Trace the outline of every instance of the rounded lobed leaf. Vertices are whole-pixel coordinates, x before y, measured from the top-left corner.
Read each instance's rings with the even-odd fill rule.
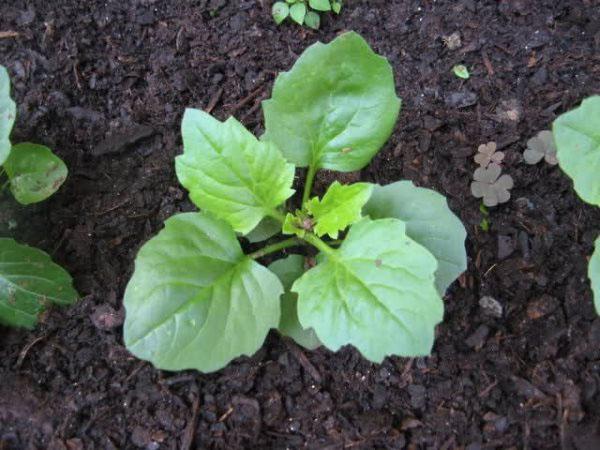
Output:
[[[48,198],[57,191],[64,182],[68,174],[68,170],[64,162],[47,147],[42,145],[30,143],[21,143],[13,146],[10,154],[4,165],[7,174],[10,181],[10,189],[16,200],[24,205],[40,202]]]
[[[600,207],[600,96],[593,96],[584,100],[579,107],[560,116],[553,122],[553,133],[557,151],[557,156],[560,167],[567,175],[573,179],[575,190],[582,200]]]
[[[176,158],[176,173],[181,184],[189,191],[191,200],[199,207],[226,221],[239,233],[246,234],[256,227],[263,218],[272,214],[275,209],[294,193],[292,186],[295,170],[292,164],[287,163],[277,148],[272,143],[260,142],[233,117],[222,123],[203,111],[188,108],[184,115],[182,126],[184,153]]]
[[[285,292],[281,297],[281,317],[278,329],[282,335],[290,337],[298,344],[310,350],[314,350],[321,345],[313,329],[304,329],[298,320],[297,309],[297,294],[290,292],[291,287],[296,279],[297,279],[305,272],[304,263],[304,256],[293,254],[278,260],[269,265],[269,269],[277,275],[284,287]]]
[[[443,316],[443,304],[435,286],[434,274],[437,268],[437,261],[431,253],[406,235],[404,223],[397,219],[386,219],[374,220],[365,219],[351,227],[347,237],[339,249],[330,251],[323,262],[308,271],[293,284],[292,291],[298,294],[298,315],[301,325],[305,328],[313,327],[320,341],[328,348],[334,351],[347,344],[352,344],[368,359],[374,362],[381,362],[386,355],[417,356],[429,354],[433,345],[435,325],[441,321]]]
[[[36,324],[39,315],[49,304],[66,305],[74,303],[78,299],[78,294],[72,286],[72,278],[66,271],[51,260],[50,256],[41,250],[18,243],[12,239],[6,238],[0,238],[0,323],[6,325],[31,328]]]
[[[592,290],[596,312],[600,315],[600,237],[598,237],[595,243],[595,250],[589,262],[588,275],[591,281]]]
[[[317,43],[306,49],[289,72],[281,73],[276,79],[271,99],[263,102],[266,129],[263,140],[275,143],[283,152],[287,160],[301,167],[310,166],[340,171],[356,171],[367,165],[391,134],[400,109],[400,101],[396,95],[392,69],[386,59],[374,53],[364,39],[353,31],[341,35],[328,44]]]
[[[10,134],[14,124],[16,116],[16,105],[10,96],[10,79],[7,71],[4,67],[0,65],[0,166],[2,166],[8,157],[11,150]]]
[[[426,248],[435,256],[438,262],[438,268],[435,274],[437,291],[443,296],[450,284],[462,273],[467,269],[467,257],[465,249],[466,231],[461,221],[449,208],[445,197],[433,190],[417,187],[410,181],[400,181],[385,186],[375,185],[370,199],[363,209],[363,213],[374,219],[392,217],[402,220],[406,225],[406,235]]]
[[[238,356],[251,355],[260,348],[270,328],[277,327],[280,317],[280,295],[284,292],[281,283],[273,273],[243,254],[233,230],[223,221],[204,213],[183,213],[168,219],[163,230],[143,246],[136,259],[135,271],[126,289],[124,300],[126,315],[124,330],[124,340],[128,349],[139,358],[150,361],[158,368],[170,370],[196,369],[205,372],[216,371]]]

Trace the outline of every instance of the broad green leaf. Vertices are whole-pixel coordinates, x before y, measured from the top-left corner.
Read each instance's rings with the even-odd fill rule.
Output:
[[[35,203],[45,200],[57,191],[64,182],[68,174],[68,170],[64,162],[47,147],[42,145],[30,143],[21,143],[13,146],[10,154],[4,165],[7,174],[10,181],[10,189],[16,200],[23,205]]]
[[[310,166],[340,171],[353,171],[364,168],[390,136],[399,113],[400,101],[396,95],[392,69],[386,59],[374,53],[364,39],[354,32],[349,32],[338,37],[328,44],[317,43],[308,48],[300,57],[289,72],[281,73],[275,81],[272,98],[263,102],[266,131],[262,139],[275,143],[289,161],[301,167]]]
[[[331,9],[330,1],[328,0],[309,0],[309,4],[312,9],[320,11],[330,11]]]
[[[304,24],[304,20],[307,10],[306,5],[303,3],[296,3],[291,6],[289,11],[291,19],[293,20],[300,25]]]
[[[281,24],[289,15],[289,7],[285,2],[278,1],[273,4],[272,10],[272,14],[273,18],[277,25]]]
[[[375,185],[372,195],[362,212],[374,219],[392,217],[402,220],[406,225],[406,234],[411,238],[429,250],[438,259],[438,269],[435,274],[437,291],[443,296],[449,286],[467,267],[467,260],[465,248],[466,230],[461,222],[448,207],[446,199],[440,194],[431,190],[414,186],[411,181],[401,181],[384,186]]]
[[[584,100],[579,107],[560,116],[553,122],[553,132],[557,150],[557,157],[561,168],[567,175],[573,179],[575,191],[584,201],[600,207],[600,96],[593,96]]]
[[[269,264],[269,269],[277,275],[284,287],[285,291],[281,298],[281,317],[278,329],[282,334],[291,338],[300,345],[310,350],[313,350],[321,345],[313,329],[304,329],[300,324],[298,320],[297,309],[297,295],[289,291],[295,280],[299,278],[305,271],[304,266],[304,256],[293,254]]]
[[[318,30],[320,27],[320,18],[319,14],[313,11],[308,11],[305,17],[304,22],[306,26],[315,30]]]
[[[280,152],[272,143],[260,142],[233,117],[222,123],[203,111],[188,108],[184,115],[182,126],[184,153],[176,158],[176,173],[182,185],[189,190],[192,201],[199,207],[226,221],[239,233],[246,234],[256,227],[265,216],[272,215],[276,208],[295,192],[291,188],[294,177],[294,166],[286,162]]]
[[[283,288],[277,277],[267,269],[243,254],[233,230],[223,221],[202,212],[179,214],[167,220],[162,231],[142,247],[136,259],[135,271],[126,289],[124,300],[126,311],[124,338],[127,348],[139,358],[150,361],[158,368],[170,370],[195,369],[205,372],[217,371],[239,355],[251,355],[260,348],[270,328],[277,327],[280,317],[280,298]]]
[[[589,263],[589,268],[588,272],[591,282],[592,290],[596,312],[600,315],[600,236],[595,243],[595,250],[593,254]]]
[[[320,236],[327,234],[333,239],[337,239],[339,232],[362,218],[362,208],[368,200],[373,189],[373,185],[366,183],[358,183],[347,185],[343,185],[336,181],[329,187],[322,200],[317,197],[312,198],[306,203],[305,207],[308,213],[311,214],[315,222],[314,229],[315,233]]]
[[[313,328],[321,342],[328,348],[334,351],[347,344],[352,344],[368,359],[374,362],[381,362],[386,355],[417,356],[429,354],[433,344],[435,327],[443,318],[443,304],[434,284],[434,274],[437,268],[437,261],[431,253],[406,235],[404,223],[397,219],[382,219],[374,221],[366,218],[352,226],[341,247],[328,253],[325,261],[308,271],[293,284],[292,291],[298,293],[298,318],[304,328]]]
[[[250,243],[255,243],[264,241],[268,239],[278,233],[282,231],[282,224],[277,220],[273,218],[269,217],[265,217],[254,229],[244,236]]]
[[[11,149],[10,134],[13,127],[16,116],[16,107],[15,103],[10,96],[10,79],[7,71],[4,67],[0,65],[0,166],[3,165],[9,154]]]
[[[78,294],[72,286],[72,279],[66,271],[52,261],[49,255],[38,249],[20,244],[9,238],[0,238],[0,323],[6,325],[31,328],[37,323],[38,317],[50,304],[67,305],[74,303],[78,299]]]

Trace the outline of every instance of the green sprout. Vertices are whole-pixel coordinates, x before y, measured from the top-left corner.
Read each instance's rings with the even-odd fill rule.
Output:
[[[327,12],[332,11],[336,14],[341,13],[342,4],[342,0],[286,0],[284,1],[278,1],[273,4],[272,11],[273,18],[277,25],[281,24],[285,20],[289,17],[295,22],[313,29],[319,29],[320,25],[320,17],[318,12]]]

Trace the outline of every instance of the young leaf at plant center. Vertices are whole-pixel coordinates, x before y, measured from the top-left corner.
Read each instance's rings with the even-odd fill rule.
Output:
[[[290,16],[294,21],[300,25],[304,24],[305,15],[306,17],[307,8],[305,4],[303,3],[294,3],[290,8]]]
[[[250,243],[255,243],[264,241],[270,238],[278,233],[282,231],[282,224],[277,220],[273,218],[269,217],[265,217],[254,229],[244,236]]]
[[[455,65],[452,70],[454,74],[458,77],[462,79],[468,79],[470,78],[470,74],[466,66],[462,65]]]
[[[451,283],[462,273],[467,269],[467,258],[465,249],[466,231],[462,223],[450,209],[444,196],[432,190],[417,187],[410,181],[400,181],[385,186],[375,185],[372,195],[363,209],[363,214],[375,219],[391,217],[399,219],[405,223],[407,236],[426,248],[434,255],[438,262],[438,268],[435,274],[435,282],[439,294],[443,296]]]
[[[306,49],[289,72],[282,73],[276,78],[271,99],[263,102],[266,130],[262,140],[273,142],[280,148],[287,160],[301,167],[310,166],[314,170],[322,168],[341,171],[354,171],[363,168],[377,152],[390,136],[400,110],[400,101],[396,95],[392,69],[386,59],[374,53],[362,37],[352,31],[341,35],[328,44],[317,43]]]
[[[313,226],[313,221],[302,210],[297,210],[295,215],[291,213],[286,214],[282,228],[282,233],[288,235],[296,235],[302,238],[306,235],[307,230],[311,230]]]
[[[281,317],[278,329],[283,335],[288,336],[300,345],[310,350],[314,350],[321,345],[313,329],[305,329],[299,324],[297,313],[297,294],[290,292],[291,287],[295,280],[299,278],[305,272],[304,263],[304,257],[294,254],[282,259],[277,260],[269,265],[269,269],[277,275],[284,287],[285,292],[281,297]]]
[[[310,28],[317,30],[320,28],[320,18],[319,14],[313,11],[308,11],[304,19],[304,24]]]
[[[567,175],[573,179],[575,190],[581,199],[593,205],[600,206],[600,96],[593,96],[584,100],[579,107],[561,115],[554,121],[553,126],[554,139],[557,149],[557,156],[560,167]]]
[[[5,325],[32,328],[37,322],[39,314],[50,304],[67,305],[74,303],[78,299],[78,294],[72,286],[72,279],[66,271],[52,261],[49,255],[42,251],[19,243],[10,238],[0,238],[0,323]]]
[[[595,242],[595,250],[589,262],[588,275],[591,281],[592,290],[596,312],[600,315],[600,237],[598,237]]]
[[[435,325],[441,321],[443,316],[443,304],[434,284],[434,274],[437,268],[437,261],[431,253],[406,235],[404,223],[397,219],[382,219],[374,221],[365,218],[351,227],[347,236],[338,250],[329,250],[324,261],[308,271],[293,284],[292,291],[298,294],[298,315],[301,325],[305,328],[313,327],[320,341],[327,347],[334,351],[347,344],[352,344],[370,361],[381,362],[386,355],[415,356],[430,354],[433,342]]]
[[[272,9],[272,14],[273,18],[277,25],[281,24],[289,15],[289,6],[285,2],[279,1],[273,4]]]
[[[64,162],[47,147],[42,145],[30,143],[21,143],[13,146],[9,156],[4,165],[7,174],[10,181],[10,188],[13,195],[19,203],[26,205],[43,201],[55,193],[64,182],[68,174],[68,170]]]
[[[305,206],[306,211],[313,217],[314,223],[314,232],[320,237],[327,234],[333,239],[337,239],[339,231],[342,231],[351,224],[356,222],[362,218],[362,208],[369,198],[373,189],[373,185],[366,183],[358,183],[347,185],[343,185],[334,180],[321,200],[317,197],[310,199]]]
[[[278,215],[276,208],[295,192],[291,187],[294,179],[294,166],[286,162],[280,152],[272,143],[259,141],[233,117],[222,123],[203,111],[188,108],[184,115],[182,126],[184,153],[176,158],[176,172],[180,182],[190,193],[190,197],[197,206],[228,222],[239,233],[246,234],[256,227],[264,217]]]
[[[10,79],[7,71],[4,67],[0,65],[0,166],[2,166],[7,158],[11,150],[10,134],[12,130],[16,116],[16,105],[10,96]]]
[[[331,9],[330,1],[328,0],[309,0],[309,6],[313,9],[319,11],[330,11]]]
[[[527,141],[527,149],[523,152],[523,157],[526,163],[531,165],[536,164],[543,159],[550,165],[554,165],[559,164],[556,155],[556,148],[552,132],[548,130],[542,130],[535,136]]]
[[[158,368],[170,370],[195,369],[205,372],[217,371],[239,355],[251,355],[260,348],[270,328],[277,327],[280,317],[280,296],[284,290],[276,275],[243,254],[233,230],[223,221],[203,212],[179,214],[167,220],[162,231],[142,247],[136,259],[135,272],[126,289],[124,300],[126,314],[124,337],[127,348],[138,357],[150,361]]]

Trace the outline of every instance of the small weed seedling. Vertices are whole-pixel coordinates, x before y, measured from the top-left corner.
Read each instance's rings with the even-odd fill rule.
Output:
[[[65,305],[73,303],[79,296],[73,288],[71,277],[64,269],[53,263],[50,257],[42,251],[19,243],[10,238],[0,237],[0,324],[32,328],[37,322],[38,315],[51,303]],[[16,116],[16,106],[10,95],[10,81],[6,69],[0,65],[0,195],[8,186],[18,203],[26,205],[44,200],[54,193],[64,181],[67,175],[67,169],[64,163],[45,146],[29,143],[11,144],[10,135]],[[6,181],[1,180],[6,176]]]
[[[184,153],[176,159],[177,177],[201,212],[181,213],[167,220],[162,231],[142,247],[137,257],[134,272],[124,295],[126,314],[123,338],[130,352],[168,371],[193,368],[206,372],[218,370],[240,355],[251,355],[259,349],[271,327],[310,349],[322,344],[333,351],[351,343],[370,361],[380,362],[387,355],[417,356],[431,353],[435,328],[443,317],[442,297],[453,280],[466,269],[465,229],[439,193],[402,181],[383,186],[367,183],[345,185],[334,182],[321,198],[310,195],[317,170],[322,169],[346,172],[363,169],[391,135],[400,109],[391,68],[386,59],[374,53],[359,35],[347,32],[328,44],[316,43],[303,53],[289,72],[278,75],[271,98],[263,103],[266,132],[259,141],[232,116],[222,123],[203,111],[187,109],[182,122]],[[299,208],[292,212],[284,207],[294,192],[295,166],[308,169]],[[289,236],[245,255],[235,233],[257,241],[279,232]],[[290,248],[299,249],[265,267],[256,261]]]
[[[300,25],[304,25],[313,29],[319,29],[320,25],[320,17],[318,12],[325,12],[332,11],[337,14],[341,13],[342,5],[342,0],[286,0],[284,1],[278,1],[273,4],[272,11],[272,15],[275,22],[279,25],[288,17]]]
[[[600,96],[593,96],[584,100],[579,107],[560,116],[553,122],[553,133],[559,167],[573,180],[575,190],[581,199],[590,204],[600,207]],[[595,250],[590,260],[588,272],[591,283],[596,311],[600,314],[600,236],[595,243]]]
[[[550,165],[554,165],[559,164],[556,155],[556,148],[552,132],[548,130],[542,130],[535,136],[527,141],[527,147],[523,154],[524,161],[530,165],[535,165],[543,159]]]

